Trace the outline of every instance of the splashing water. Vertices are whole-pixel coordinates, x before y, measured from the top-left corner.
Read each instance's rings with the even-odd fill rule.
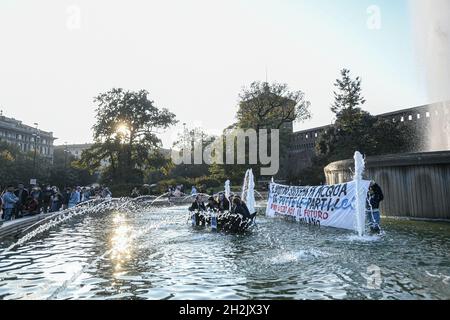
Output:
[[[354,156],[355,166],[355,173],[354,180],[356,184],[356,229],[360,237],[363,236],[365,228],[365,206],[366,196],[363,191],[361,187],[362,175],[365,169],[365,161],[361,153],[357,151]]]
[[[225,196],[227,200],[229,200],[231,195],[231,184],[230,180],[227,180],[225,183]]]
[[[254,176],[251,168],[248,171],[248,182],[246,198],[246,203],[250,213],[254,213],[256,204],[255,197],[255,185]]]

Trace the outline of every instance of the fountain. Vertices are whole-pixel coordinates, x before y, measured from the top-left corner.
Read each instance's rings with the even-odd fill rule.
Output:
[[[251,168],[246,172],[249,174],[246,174],[247,180],[246,198],[242,198],[245,199],[245,200],[250,213],[252,213],[256,212],[255,208],[256,204],[255,197],[255,185],[254,176]]]
[[[365,228],[365,207],[366,199],[367,195],[365,193],[363,188],[361,188],[362,175],[364,171],[365,167],[365,162],[363,157],[361,153],[357,151],[354,156],[355,166],[355,172],[354,179],[356,186],[355,185],[356,193],[356,229],[360,237],[363,236]]]
[[[449,256],[442,253],[449,250],[448,239],[449,225],[418,223],[414,226],[408,221],[393,220],[386,223],[387,237],[364,241],[348,239],[346,231],[333,229],[322,232],[301,225],[296,226],[262,216],[257,229],[249,236],[222,236],[186,227],[186,206],[154,207],[148,200],[153,197],[142,197],[138,199],[100,199],[55,215],[10,246],[10,242],[1,243],[1,248],[10,248],[1,252],[0,277],[3,299],[152,299],[230,299],[266,299],[270,290],[273,299],[373,299],[375,294],[401,299],[448,299],[450,293],[447,285]],[[397,270],[384,274],[382,287],[376,291],[366,291],[366,278],[359,275],[366,273],[373,257],[373,249],[382,254],[392,255],[392,259],[381,259],[376,264],[384,270]],[[250,210],[254,201],[254,176],[249,170],[244,187],[246,200]],[[356,153],[355,183],[360,183],[365,164],[361,155]],[[241,281],[251,276],[277,281],[262,282],[258,288]],[[311,277],[305,284],[305,273],[328,279],[325,284]],[[192,281],[201,274],[210,276],[209,281]],[[225,182],[225,195],[231,194],[230,182]],[[359,215],[358,227],[361,227],[364,216]],[[408,286],[398,286],[399,281],[412,284]],[[260,266],[249,273],[248,266]],[[356,203],[359,209],[364,209],[363,205]],[[428,265],[421,266],[425,258]],[[408,232],[414,227],[415,232]]]
[[[227,200],[229,200],[231,195],[231,184],[230,180],[227,180],[225,183],[225,196]]]

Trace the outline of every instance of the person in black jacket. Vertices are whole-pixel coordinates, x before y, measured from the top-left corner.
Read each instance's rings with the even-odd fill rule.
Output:
[[[206,207],[203,201],[201,201],[201,196],[196,196],[195,201],[194,201],[189,209],[189,211],[193,212],[194,211],[206,211]]]
[[[213,198],[215,197],[210,197],[208,200],[208,204],[206,206],[207,209],[211,211],[217,212],[219,210],[219,206],[218,202]]]
[[[381,215],[380,210],[380,203],[384,200],[384,196],[381,187],[373,180],[370,185],[367,199],[367,203],[366,207],[367,211],[367,220],[372,232],[376,232],[376,233],[380,232]]]
[[[231,210],[230,209],[230,203],[223,193],[220,193],[219,196],[218,207],[219,211],[223,213],[223,212]]]
[[[46,213],[50,211],[51,210],[52,202],[52,197],[53,193],[52,189],[50,185],[49,185],[45,187],[42,194],[42,200],[43,212]]]
[[[21,217],[22,215],[22,211],[23,211],[29,195],[29,191],[24,188],[24,184],[20,183],[19,185],[18,183],[18,189],[13,193],[19,198],[19,202],[17,204],[17,209],[18,217]]]
[[[233,213],[242,215],[244,219],[253,219],[256,215],[256,213],[251,214],[247,206],[244,201],[242,201],[240,197],[236,196],[233,199],[233,205],[231,211]]]

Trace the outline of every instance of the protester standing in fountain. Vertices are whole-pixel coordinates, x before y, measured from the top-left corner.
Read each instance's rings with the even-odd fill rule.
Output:
[[[203,201],[201,201],[201,197],[197,195],[195,198],[195,201],[194,201],[189,209],[189,211],[206,211],[206,207]]]
[[[380,207],[380,202],[384,200],[384,196],[381,188],[375,181],[371,181],[368,194],[367,205],[367,220],[372,232],[376,232],[376,233],[380,232],[380,224],[381,220]]]
[[[208,200],[208,204],[206,206],[207,209],[215,212],[219,210],[219,206],[218,202],[214,199],[215,198],[211,196]]]
[[[20,200],[15,194],[14,192],[14,188],[11,184],[10,186],[8,186],[6,191],[2,198],[3,202],[4,214],[4,220],[9,221],[12,217],[17,204],[21,201]]]
[[[219,194],[219,198],[218,205],[219,211],[223,213],[223,212],[231,210],[230,209],[230,203],[223,193],[221,193]]]

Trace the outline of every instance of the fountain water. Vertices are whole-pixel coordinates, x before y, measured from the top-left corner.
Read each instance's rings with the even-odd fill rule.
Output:
[[[249,174],[249,170],[247,170],[245,175],[242,189],[241,199],[244,200],[246,199],[246,195],[248,190],[248,184]]]
[[[245,200],[250,213],[254,213],[256,204],[255,197],[255,185],[254,176],[252,170],[253,169],[249,169],[246,175],[248,184],[247,185],[247,192]]]
[[[362,175],[365,169],[365,161],[361,153],[357,151],[354,156],[355,166],[355,172],[354,179],[356,186],[355,185],[356,193],[356,229],[359,236],[363,236],[365,227],[365,209],[366,195],[361,187]]]
[[[230,180],[227,180],[225,183],[225,195],[226,199],[228,199],[229,201],[231,194],[231,184]]]

